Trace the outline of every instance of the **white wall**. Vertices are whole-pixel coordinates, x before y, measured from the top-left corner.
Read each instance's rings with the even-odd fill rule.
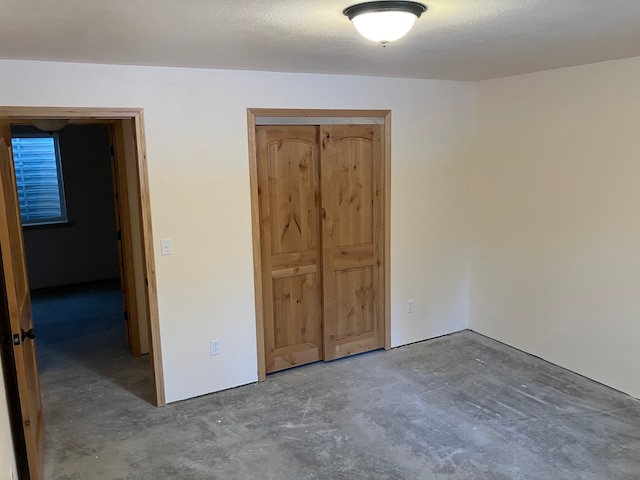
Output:
[[[470,328],[640,398],[640,93],[640,59],[636,58],[487,81],[477,84],[477,152],[473,167],[472,213],[474,246],[472,253]]]
[[[395,346],[466,328],[468,321],[468,189],[474,125],[474,87],[472,83],[437,81],[120,66],[105,66],[24,61],[0,61],[0,105],[144,107],[145,113],[153,226],[156,251],[160,320],[167,399],[174,401],[255,381],[257,373],[246,114],[246,107],[333,108],[392,109],[392,199],[391,252],[392,342]],[[159,238],[173,238],[174,256],[159,257]],[[209,339],[221,339],[221,356],[209,357]],[[406,314],[406,299],[416,300],[416,314]],[[438,141],[438,129],[442,129],[442,141]]]
[[[9,419],[6,393],[4,381],[0,381],[0,479],[11,479],[9,472],[11,471],[15,472],[16,469],[12,438]],[[2,363],[0,361],[0,379],[4,379]]]

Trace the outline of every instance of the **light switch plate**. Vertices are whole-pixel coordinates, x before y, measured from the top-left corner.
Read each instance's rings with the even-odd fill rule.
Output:
[[[407,313],[414,313],[415,311],[415,300],[408,300],[407,305]]]
[[[172,241],[170,238],[163,238],[165,239],[161,239],[161,254],[162,256],[171,255],[173,254]]]

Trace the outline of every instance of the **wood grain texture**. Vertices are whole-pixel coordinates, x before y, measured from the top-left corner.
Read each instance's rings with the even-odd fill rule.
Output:
[[[372,142],[367,139],[353,137],[345,139],[335,140],[330,154],[331,158],[323,157],[324,165],[331,165],[327,172],[331,177],[332,188],[336,193],[334,205],[334,227],[333,238],[336,247],[343,247],[357,245],[373,245],[374,230],[373,225],[374,204],[373,199],[375,191],[372,156]]]
[[[252,241],[253,255],[254,279],[254,286],[256,321],[256,341],[257,349],[258,381],[263,382],[266,378],[265,330],[264,327],[264,303],[262,273],[262,255],[261,232],[258,173],[257,166],[258,164],[256,138],[255,116],[251,109],[247,109],[247,120],[249,155],[250,188],[251,202]]]
[[[357,327],[352,335],[333,342],[335,358],[381,347],[388,349],[391,345],[390,328],[390,182],[391,166],[390,127],[391,115],[390,110],[339,110],[265,109],[249,108],[247,113],[251,194],[252,228],[256,316],[256,330],[258,350],[258,379],[263,382],[267,372],[265,345],[268,341],[264,326],[268,308],[273,309],[273,300],[266,297],[266,289],[274,280],[295,275],[308,275],[316,271],[312,268],[299,265],[309,265],[313,257],[304,252],[289,252],[272,259],[271,275],[265,274],[262,261],[264,250],[259,197],[258,158],[255,119],[259,117],[384,117],[385,124],[379,129],[375,147],[378,156],[379,170],[374,189],[376,197],[371,199],[378,207],[371,207],[371,215],[362,206],[367,200],[367,192],[353,190],[345,198],[356,205],[355,211],[341,212],[342,217],[340,221],[345,238],[353,234],[352,221],[367,225],[371,223],[376,236],[369,244],[358,243],[364,239],[356,238],[351,245],[344,245],[336,251],[332,266],[343,270],[379,265],[378,272],[371,274],[377,284],[374,300],[375,314],[381,324],[375,335],[368,333],[356,335]],[[314,356],[307,354],[294,354],[287,358],[283,357],[271,365],[277,370],[313,360]],[[360,291],[366,291],[367,280],[360,279]],[[353,284],[351,298],[356,298],[358,289]],[[328,304],[322,301],[323,318]],[[320,234],[319,244],[322,252],[323,238]],[[359,200],[360,211],[356,208]],[[321,281],[321,290],[325,281]],[[323,273],[320,267],[321,279]]]
[[[134,123],[132,119],[122,119],[116,123],[122,126],[124,155],[117,157],[123,160],[122,165],[127,174],[127,187],[128,213],[130,229],[129,235],[131,239],[131,248],[133,288],[132,297],[137,309],[136,315],[138,335],[137,340],[140,346],[140,354],[150,354],[149,339],[149,317],[147,307],[147,285],[145,273],[144,247],[142,235],[142,225],[139,182],[138,181],[138,171]]]
[[[111,168],[112,184],[114,205],[115,221],[116,231],[120,232],[122,227],[121,226],[120,202],[118,190],[118,176],[115,155],[111,155]],[[126,289],[124,281],[125,276],[124,269],[124,253],[121,238],[118,237],[117,246],[120,286],[122,298],[122,303],[124,311],[127,312]],[[131,349],[129,327],[127,320],[124,318],[125,342],[128,349]],[[109,141],[112,146],[114,143],[114,138],[113,125],[109,125]]]
[[[374,280],[374,266],[368,266],[363,268],[343,269],[337,269],[334,276],[335,282],[336,317],[343,320],[336,322],[335,341],[339,342],[350,337],[359,337],[366,334],[373,335],[375,316],[375,302],[376,296]]]
[[[127,185],[127,171],[124,162],[125,153],[122,122],[116,122],[110,129],[111,141],[114,148],[114,156],[112,156],[112,171],[114,175],[114,182],[116,225],[117,230],[121,232],[118,241],[118,250],[123,307],[126,314],[124,321],[125,327],[126,342],[132,355],[141,356],[138,311],[136,299],[134,264],[129,206],[129,195]]]
[[[384,223],[384,173],[382,139],[382,129],[377,125],[322,125],[320,137],[322,142],[321,155],[322,227],[323,256],[324,358],[329,360],[355,353],[384,347]]]
[[[82,107],[37,107],[15,106],[0,106],[0,117],[6,117],[12,122],[16,120],[47,119],[54,119],[63,118],[101,121],[102,124],[104,120],[116,120],[126,118],[134,118],[143,110],[140,108],[104,108]]]
[[[316,344],[318,340],[317,333],[318,311],[320,307],[317,292],[318,283],[315,272],[305,275],[298,275],[278,278],[273,280],[275,350],[286,348],[292,345],[303,345]]]
[[[22,331],[28,331],[33,328],[33,320],[31,312],[30,294],[25,259],[14,166],[10,143],[11,136],[8,122],[4,118],[0,124],[0,245],[11,329],[12,334],[21,338]],[[44,429],[38,372],[34,340],[25,337],[19,344],[13,346],[17,381],[20,399],[22,422],[31,480],[43,480],[44,460]]]
[[[165,391],[159,321],[158,300],[151,212],[151,201],[149,189],[145,132],[143,111],[139,109],[133,118],[135,150],[137,159],[137,174],[140,196],[140,207],[139,217],[142,223],[141,228],[142,233],[141,238],[143,245],[142,253],[144,257],[144,273],[147,285],[145,298],[149,320],[148,325],[149,345],[151,358],[152,378],[152,384],[155,405],[159,407],[166,405]]]
[[[389,114],[390,110],[370,110],[354,109],[350,110],[328,109],[292,109],[250,108],[248,110],[253,117],[282,117],[298,117],[302,118],[309,117],[385,117]]]
[[[317,126],[257,126],[256,130],[257,152],[257,174],[260,221],[263,309],[265,336],[265,366],[268,373],[287,367],[319,360],[321,356],[321,295],[319,243],[319,196]]]
[[[295,276],[299,275],[303,275],[312,274],[316,272],[316,264],[310,264],[308,265],[290,267],[279,269],[274,268],[272,271],[272,278],[275,279]]]
[[[312,170],[313,152],[316,142],[309,143],[305,141],[283,139],[268,143],[266,152],[270,210],[271,251],[272,255],[301,252],[314,252],[316,247],[315,202],[314,194],[315,184],[315,176]],[[286,155],[280,152],[286,148]]]
[[[391,347],[391,281],[391,218],[391,112],[387,111],[385,117],[384,130],[384,134],[381,140],[384,154],[384,186],[383,190],[384,198],[384,214],[383,218],[384,242],[383,250],[384,266],[384,284],[383,288],[384,294],[384,349],[388,351]]]

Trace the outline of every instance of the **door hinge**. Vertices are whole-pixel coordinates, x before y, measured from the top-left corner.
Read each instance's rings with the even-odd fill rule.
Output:
[[[122,239],[122,234],[121,230],[118,230],[117,233],[117,240],[121,241]]]
[[[128,312],[126,311],[123,312],[124,320],[127,321],[128,321]]]
[[[110,155],[114,157],[115,157],[115,149],[113,145],[110,145]]]

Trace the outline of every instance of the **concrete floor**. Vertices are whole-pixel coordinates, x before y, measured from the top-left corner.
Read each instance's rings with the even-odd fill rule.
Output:
[[[119,316],[109,323],[101,320],[85,305],[76,317],[84,326],[83,341],[64,335],[61,325],[41,325],[39,342],[42,372],[41,377],[47,434],[46,479],[269,479],[278,480],[331,479],[458,479],[625,480],[640,479],[640,401],[472,332],[461,333],[384,352],[375,352],[326,364],[320,363],[268,376],[267,381],[174,404],[158,409],[150,405],[148,360],[130,358],[123,347]],[[36,315],[65,311],[67,328],[76,323],[64,300],[36,299]],[[113,292],[97,291],[91,301],[103,314],[116,315],[104,306]]]

